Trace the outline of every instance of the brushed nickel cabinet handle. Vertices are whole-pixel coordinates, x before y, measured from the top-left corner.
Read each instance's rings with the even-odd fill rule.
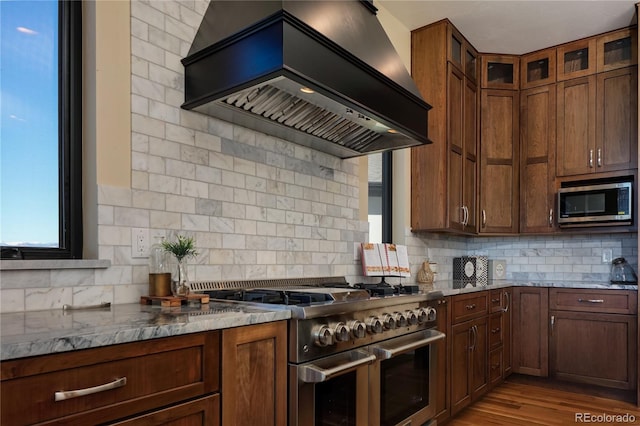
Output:
[[[54,401],[61,401],[98,393],[122,387],[126,385],[127,381],[126,376],[121,378],[117,379],[112,382],[96,386],[83,389],[67,391],[61,391],[55,392],[54,397]]]
[[[470,310],[475,309],[476,305],[474,304],[470,304],[472,305],[467,305],[464,307],[468,310]]]
[[[549,227],[552,227],[553,225],[553,209],[550,209],[549,212]]]
[[[555,322],[555,316],[552,315],[550,319],[550,320],[551,333],[549,334],[553,335],[554,326]]]
[[[597,165],[598,167],[602,167],[602,150],[603,149],[599,148],[597,150]]]
[[[593,150],[592,148],[589,152],[589,167],[592,168],[593,168],[594,164],[593,160]]]
[[[578,301],[580,303],[604,303],[604,299],[583,299],[579,298]]]
[[[506,291],[503,293],[507,301],[507,303],[504,309],[503,308],[503,312],[508,312],[510,307],[510,296],[509,292]]]
[[[486,226],[486,211],[484,208],[482,211],[482,225],[483,227]]]

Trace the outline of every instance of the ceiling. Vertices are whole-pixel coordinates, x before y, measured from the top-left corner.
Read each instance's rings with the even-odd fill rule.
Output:
[[[479,52],[486,53],[522,54],[628,26],[636,23],[635,6],[637,0],[563,1],[524,0],[516,1],[499,0],[487,1],[474,1],[452,0],[447,1],[423,0],[376,0],[379,4],[410,30],[415,29],[447,17]]]

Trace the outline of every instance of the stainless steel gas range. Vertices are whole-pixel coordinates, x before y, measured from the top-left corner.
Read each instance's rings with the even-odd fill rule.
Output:
[[[391,286],[387,284],[357,284],[350,287],[343,277],[329,278],[248,281],[221,283],[210,283],[217,288],[194,288],[198,292],[205,291],[214,299],[291,311],[292,318],[289,322],[288,357],[289,426],[332,425],[374,426],[401,425],[406,426],[428,424],[435,413],[435,371],[437,352],[435,343],[445,335],[436,330],[436,311],[434,307],[441,295],[437,293],[421,294],[416,286]]]

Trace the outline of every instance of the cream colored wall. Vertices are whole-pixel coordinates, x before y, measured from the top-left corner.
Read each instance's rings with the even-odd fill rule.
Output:
[[[394,150],[392,167],[393,193],[392,213],[393,223],[392,230],[393,242],[399,244],[406,244],[405,237],[405,230],[410,227],[411,195],[411,164],[410,149]],[[411,34],[409,30],[377,3],[376,6],[379,9],[378,18],[409,72],[411,68]],[[361,196],[366,196],[367,192],[361,192]]]

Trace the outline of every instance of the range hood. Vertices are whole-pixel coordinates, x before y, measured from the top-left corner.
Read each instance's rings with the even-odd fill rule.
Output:
[[[428,111],[432,107],[424,101],[376,16],[376,10],[370,1],[219,1],[211,0],[187,57],[182,60],[185,70],[185,101],[181,108],[196,111],[344,158],[430,143],[427,134]]]

